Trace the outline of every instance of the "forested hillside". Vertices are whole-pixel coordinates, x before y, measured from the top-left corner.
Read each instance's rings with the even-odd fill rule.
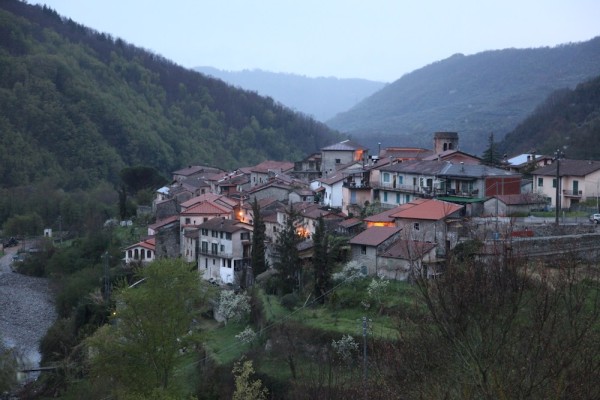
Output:
[[[372,148],[380,141],[384,145],[413,145],[431,147],[431,134],[436,131],[457,131],[460,135],[460,143],[463,150],[480,154],[485,147],[490,133],[500,140],[513,129],[555,90],[574,87],[578,84],[600,74],[600,36],[587,42],[535,49],[509,49],[484,52],[468,56],[457,54],[408,74],[365,100],[351,110],[327,122],[329,126],[352,134],[356,140]]]
[[[191,163],[203,163],[226,167],[257,163],[264,159],[296,159],[338,139],[337,134],[324,125],[254,93],[233,88],[220,81],[183,68],[160,56],[60,17],[54,10],[13,0],[3,0],[0,4],[0,133],[0,187],[12,187],[50,178],[65,188],[85,188],[101,180],[116,181],[120,170],[126,166],[145,165],[154,167],[166,175],[172,170]]]
[[[340,79],[333,77],[320,77],[314,78],[292,74],[271,72],[259,70],[225,71],[209,67],[197,67],[195,70],[220,79],[230,84],[248,90],[254,90],[263,95],[268,96],[293,109],[313,117],[320,121],[326,121],[341,112],[345,112],[362,100],[384,87],[386,83],[361,79]]]
[[[512,153],[521,153],[535,150],[537,154],[543,154],[552,155],[556,149],[562,149],[567,158],[600,160],[600,75],[594,79],[577,86],[575,90],[566,89],[554,92],[526,119],[513,131],[507,134],[500,146]]]

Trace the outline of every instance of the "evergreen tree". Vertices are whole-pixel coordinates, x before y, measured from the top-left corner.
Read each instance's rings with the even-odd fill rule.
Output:
[[[293,292],[299,287],[298,283],[300,279],[301,263],[297,247],[302,238],[297,232],[296,227],[299,217],[298,213],[291,206],[286,213],[285,227],[278,235],[277,241],[275,247],[275,252],[277,260],[275,266],[279,273],[281,284],[281,289],[284,294]]]
[[[499,148],[498,144],[494,140],[494,134],[491,132],[488,141],[488,148],[483,152],[482,157],[482,163],[486,165],[493,166],[499,166],[502,160],[500,155]]]
[[[315,233],[313,236],[314,250],[313,264],[314,276],[314,294],[316,299],[322,304],[326,301],[326,294],[331,287],[331,261],[329,251],[329,238],[326,231],[324,221],[322,217],[319,217]]]
[[[267,270],[267,264],[265,258],[265,249],[266,229],[256,197],[252,205],[253,217],[253,225],[254,227],[252,240],[251,263],[254,276],[255,277]]]

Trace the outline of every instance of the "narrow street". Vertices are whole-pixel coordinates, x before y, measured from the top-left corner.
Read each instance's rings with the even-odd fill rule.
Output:
[[[22,367],[36,367],[40,364],[39,342],[56,317],[52,294],[49,288],[49,280],[42,278],[31,277],[12,272],[10,267],[13,255],[17,253],[18,247],[5,248],[5,254],[0,260],[0,338],[6,347],[15,349],[24,364]]]

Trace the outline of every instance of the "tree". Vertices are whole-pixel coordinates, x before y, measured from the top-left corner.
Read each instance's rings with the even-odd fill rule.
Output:
[[[278,235],[275,247],[275,252],[277,259],[275,263],[275,267],[278,271],[280,276],[281,288],[284,294],[294,292],[299,286],[301,267],[301,262],[297,246],[300,242],[302,238],[297,231],[296,226],[299,219],[298,213],[290,206],[286,213],[285,227]]]
[[[219,304],[216,312],[225,318],[225,324],[230,320],[239,321],[249,314],[251,307],[249,297],[244,294],[237,294],[231,290],[223,290],[220,295]]]
[[[253,226],[254,226],[252,239],[251,262],[254,278],[267,270],[267,265],[265,257],[265,251],[266,229],[256,197],[252,205],[253,217]]]
[[[482,157],[482,163],[491,166],[497,166],[501,164],[501,157],[499,152],[497,143],[494,140],[494,134],[490,133],[488,141],[488,148],[483,152]]]
[[[252,361],[248,360],[242,360],[235,363],[233,370],[235,385],[235,391],[232,398],[234,400],[267,400],[268,390],[264,388],[260,379],[255,380],[251,380],[251,377],[254,373]]]
[[[5,348],[4,344],[0,340],[0,393],[8,392],[10,390],[17,384],[16,374],[17,368],[17,364],[14,352],[12,350]]]
[[[90,360],[93,379],[109,382],[117,394],[148,394],[157,388],[167,391],[172,390],[170,385],[178,361],[182,356],[180,350],[186,346],[186,342],[195,340],[190,334],[194,318],[202,305],[208,289],[202,287],[197,273],[181,260],[158,260],[140,270],[138,276],[140,283],[134,287],[123,287],[115,294],[117,307],[111,325],[105,325],[86,341],[92,355]]]
[[[313,234],[314,253],[313,260],[314,282],[314,293],[316,300],[322,304],[326,301],[327,294],[332,286],[331,271],[332,273],[331,262],[331,258],[329,252],[329,238],[326,231],[324,221],[322,217],[319,216],[314,236]]]
[[[167,181],[155,168],[147,166],[137,166],[133,167],[129,167],[125,168],[120,171],[120,177],[128,192],[135,195],[141,190],[148,189],[155,189],[167,183]]]

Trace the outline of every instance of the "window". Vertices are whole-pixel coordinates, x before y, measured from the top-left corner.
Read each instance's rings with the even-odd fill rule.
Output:
[[[383,194],[383,201],[386,202],[388,201],[388,193],[384,191]]]
[[[340,164],[341,163],[341,159],[335,159],[335,163],[338,164]]]
[[[220,252],[224,252],[225,250],[225,246],[224,245],[220,245]]]
[[[223,239],[224,237],[224,233],[222,230],[220,233],[220,238]]]
[[[204,241],[202,241],[201,246],[201,252],[203,253],[207,253],[208,251],[208,242]]]
[[[132,258],[132,250],[130,250],[132,249],[128,250],[128,258]]]
[[[414,230],[417,230],[417,232],[420,228],[420,224],[418,223],[414,223],[413,226]]]
[[[232,234],[228,232],[225,235],[225,239],[227,240],[231,240],[232,238]]]
[[[383,173],[383,182],[385,183],[389,183],[390,181],[390,174],[386,172],[387,173]]]
[[[538,178],[537,185],[538,183],[538,187],[543,187],[543,178]]]
[[[204,236],[208,236],[208,229],[202,228],[201,230],[201,234]]]
[[[220,232],[216,231],[213,230],[212,233],[212,237],[218,238],[218,233]]]
[[[185,218],[185,224],[190,224],[191,222],[190,218]]]
[[[366,255],[367,249],[366,245],[361,245],[361,254]]]
[[[400,193],[396,193],[396,203],[399,204],[400,204]]]
[[[206,218],[205,216],[203,219],[203,222],[207,222],[208,220],[207,216]]]
[[[151,257],[151,251],[149,250],[147,250],[147,256],[146,257],[150,259]]]
[[[212,243],[211,246],[211,253],[216,255],[217,253],[218,255],[218,244],[216,243]]]
[[[398,175],[397,180],[398,178],[398,184],[403,184],[403,177],[402,175]]]
[[[557,187],[557,179],[553,179],[552,187],[555,188]]]
[[[273,232],[276,233],[277,231],[277,227],[275,226],[273,226]]]
[[[241,240],[250,240],[250,234],[247,232],[242,232],[240,236]]]

